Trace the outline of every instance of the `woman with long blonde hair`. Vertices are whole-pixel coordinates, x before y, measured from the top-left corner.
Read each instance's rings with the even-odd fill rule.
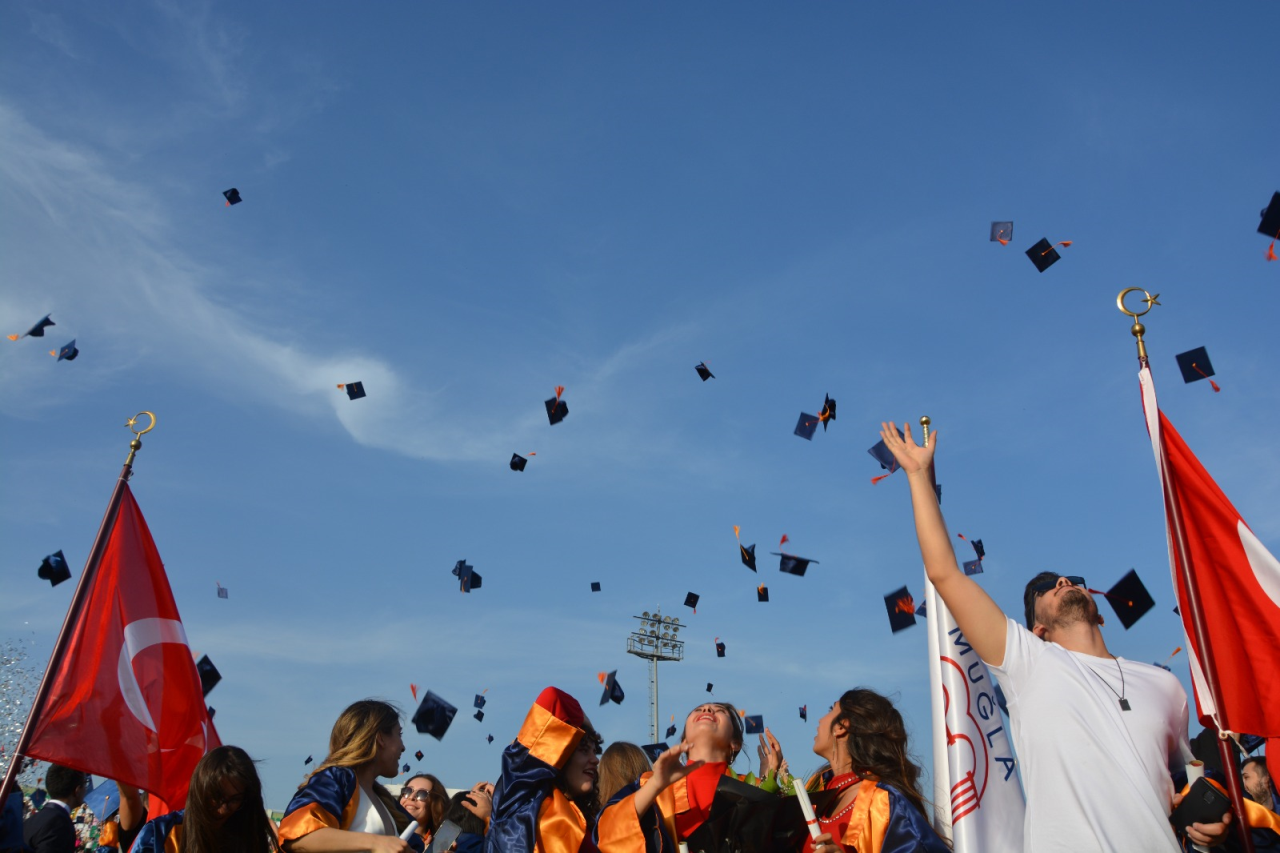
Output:
[[[413,820],[392,795],[376,781],[378,777],[393,777],[399,774],[399,760],[404,751],[400,713],[391,703],[369,699],[354,703],[342,712],[332,729],[328,755],[309,776],[290,803],[278,829],[281,845],[287,853],[399,853],[423,849],[420,836],[413,835],[408,843],[397,837]]]

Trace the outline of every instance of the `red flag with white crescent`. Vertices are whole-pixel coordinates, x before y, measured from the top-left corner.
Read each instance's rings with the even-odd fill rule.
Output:
[[[205,705],[199,676],[161,560],[142,513],[126,484],[106,547],[83,605],[70,632],[70,640],[42,711],[30,721],[33,735],[25,754],[132,784],[180,807],[184,803],[192,772],[200,758],[220,743]]]
[[[1188,653],[1201,723],[1214,722],[1219,729],[1274,738],[1280,737],[1280,667],[1280,562],[1266,549],[1157,406],[1150,369],[1144,366],[1139,373],[1145,412],[1158,470],[1162,473],[1173,582],[1188,639]],[[1195,580],[1211,654],[1198,647],[1180,567],[1179,533]],[[1210,667],[1216,675],[1221,689],[1221,707],[1216,707],[1203,672]]]

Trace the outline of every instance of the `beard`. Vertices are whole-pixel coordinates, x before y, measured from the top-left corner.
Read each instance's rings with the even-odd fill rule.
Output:
[[[1053,621],[1053,628],[1062,628],[1080,622],[1092,625],[1099,624],[1100,620],[1096,602],[1081,589],[1073,587],[1062,594],[1059,602],[1058,611]]]

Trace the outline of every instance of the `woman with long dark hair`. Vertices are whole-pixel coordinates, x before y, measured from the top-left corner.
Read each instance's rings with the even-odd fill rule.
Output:
[[[400,791],[399,803],[418,824],[416,831],[425,844],[429,843],[433,834],[438,830],[449,808],[450,800],[444,785],[438,778],[430,774],[420,773],[409,778]]]
[[[493,795],[491,819],[484,848],[487,853],[577,853],[588,841],[598,810],[596,791],[600,739],[575,698],[553,686],[541,692],[527,715],[516,740],[505,749],[502,758],[502,773]]]
[[[860,687],[846,692],[818,722],[812,751],[827,761],[826,772],[815,774],[806,788],[840,792],[818,815],[821,836],[806,840],[803,853],[843,853],[847,848],[862,853],[946,853],[949,847],[930,826],[918,784],[921,769],[909,758],[907,733],[901,714],[887,698],[871,690]]]
[[[364,853],[398,853],[423,849],[421,837],[413,835],[408,843],[397,837],[413,820],[386,788],[376,782],[378,777],[393,777],[399,774],[399,760],[404,750],[399,710],[387,702],[369,699],[356,702],[342,712],[331,731],[328,755],[309,776],[289,803],[279,829],[280,844],[287,853]]]
[[[273,853],[278,850],[274,830],[266,815],[260,781],[252,760],[244,750],[235,746],[221,746],[210,751],[198,763],[193,773],[184,809],[169,813],[144,824],[131,849],[137,853],[161,853],[175,849],[183,853],[218,853],[223,850],[241,853]]]

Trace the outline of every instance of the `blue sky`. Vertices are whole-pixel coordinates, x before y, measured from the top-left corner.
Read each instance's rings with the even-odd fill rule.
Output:
[[[1267,436],[1280,417],[1277,264],[1267,264],[1257,214],[1280,184],[1272,59],[1280,11],[1268,4],[760,4],[13,4],[0,7],[0,332],[18,332],[52,311],[50,337],[0,346],[4,537],[0,537],[0,624],[46,657],[73,590],[34,578],[42,556],[63,548],[78,577],[128,441],[122,422],[141,408],[158,412],[132,484],[164,558],[193,648],[211,655],[225,677],[210,697],[222,738],[259,757],[270,804],[283,806],[344,705],[372,694],[412,707],[411,681],[464,707],[444,741],[406,739],[451,787],[497,777],[500,752],[540,687],[553,683],[579,695],[608,739],[647,740],[646,665],[624,653],[631,615],[659,607],[688,624],[686,662],[663,667],[661,716],[684,715],[715,682],[715,696],[765,716],[796,770],[817,764],[796,706],[823,707],[855,684],[893,693],[930,765],[924,630],[890,636],[880,597],[904,583],[919,597],[922,577],[902,475],[870,486],[878,422],[930,414],[941,433],[939,473],[950,528],[987,543],[985,586],[1015,613],[1026,577],[1044,568],[1080,573],[1103,588],[1136,567],[1159,605],[1132,630],[1107,629],[1114,652],[1159,661],[1183,642],[1168,576],[1160,495],[1141,416],[1133,344],[1113,297],[1132,284],[1163,294],[1147,336],[1163,407],[1271,551],[1280,550],[1280,460]],[[779,574],[771,557],[756,577],[738,563],[732,525],[764,555],[787,533],[792,552],[822,561],[803,579]],[[1174,353],[1207,345],[1224,392],[1179,381]],[[839,400],[839,420],[809,443],[791,436],[800,411],[815,412],[827,393]],[[1041,237],[1075,243],[1042,275],[1022,252]],[[626,704],[597,709],[597,671],[618,669]],[[461,596],[449,571],[463,557],[485,577],[482,590]],[[563,384],[571,416],[551,428],[541,402]],[[994,219],[1015,221],[1012,246],[988,242]],[[58,364],[44,352],[76,337],[81,358]],[[484,723],[469,718],[470,695],[489,689]],[[363,380],[369,397],[351,403],[334,385]],[[538,452],[523,475],[507,470],[510,453]],[[227,209],[220,192],[234,185],[245,203]],[[692,367],[705,359],[717,378],[702,384]],[[703,596],[696,615],[680,606],[688,590]]]

